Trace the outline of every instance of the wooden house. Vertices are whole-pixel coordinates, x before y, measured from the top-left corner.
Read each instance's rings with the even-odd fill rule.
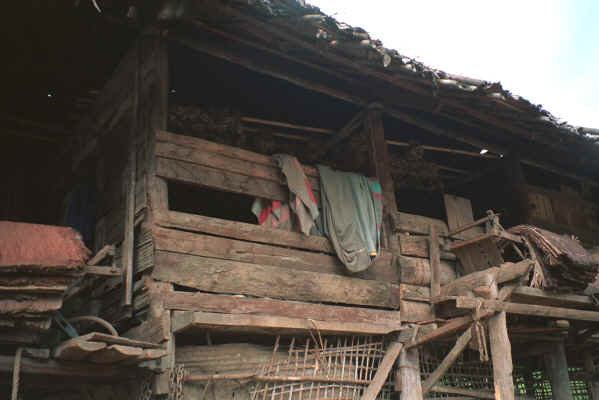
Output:
[[[85,275],[61,294],[60,315],[67,320],[87,315],[106,321],[118,331],[118,339],[105,337],[102,326],[82,325],[91,335],[57,338],[47,324],[28,340],[15,340],[15,329],[31,332],[17,323],[1,329],[0,338],[7,344],[2,360],[4,373],[20,376],[24,399],[118,398],[221,399],[371,399],[476,398],[599,399],[595,366],[599,311],[592,285],[599,263],[549,265],[525,231],[509,229],[524,225],[578,237],[588,259],[599,242],[597,131],[559,123],[550,113],[492,83],[444,73],[385,48],[362,30],[341,23],[299,0],[172,1],[135,4],[115,24],[134,24],[135,38],[63,150],[61,200],[83,184],[93,184],[92,236],[85,243],[96,256],[82,268]],[[254,198],[288,202],[291,194],[274,154],[288,154],[297,157],[319,203],[322,196],[318,164],[379,179],[383,205],[381,248],[374,263],[361,273],[348,273],[329,238],[260,225],[251,211]],[[561,271],[558,277],[530,286],[538,271]],[[3,297],[24,302],[22,289],[0,288]],[[571,254],[558,247],[556,259]],[[59,218],[43,222],[60,226]]]

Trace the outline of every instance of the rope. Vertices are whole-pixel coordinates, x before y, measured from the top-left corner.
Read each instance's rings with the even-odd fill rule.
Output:
[[[481,298],[477,298],[477,305],[473,314],[473,319],[474,321],[472,327],[474,331],[474,337],[476,341],[480,359],[481,362],[485,362],[489,361],[488,349],[486,339],[486,334],[484,325],[480,321],[480,313],[482,308],[483,302]]]
[[[11,400],[17,400],[18,396],[20,376],[20,370],[23,347],[19,347],[16,352],[14,362],[13,368],[12,385],[12,389]]]
[[[110,323],[103,319],[95,316],[79,316],[77,317],[71,318],[67,320],[70,323],[72,323],[85,320],[85,321],[89,321],[94,322],[101,325],[107,329],[112,336],[114,336],[118,337],[119,335],[117,331]]]

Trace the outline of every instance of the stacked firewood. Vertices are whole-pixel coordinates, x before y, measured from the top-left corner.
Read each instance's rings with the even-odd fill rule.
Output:
[[[32,224],[0,221],[0,343],[36,343],[42,334],[49,329],[55,313],[62,307],[63,296],[69,287],[81,277],[90,252],[85,246],[78,232],[70,228]]]
[[[509,232],[521,235],[530,243],[538,261],[538,266],[534,270],[530,286],[563,291],[582,291],[594,281],[599,271],[599,263],[580,243],[577,239],[571,236],[557,234],[537,227],[526,225],[520,225],[509,229]]]

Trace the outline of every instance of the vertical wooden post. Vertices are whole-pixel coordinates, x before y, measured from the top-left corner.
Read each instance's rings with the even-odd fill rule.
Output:
[[[489,327],[490,345],[493,367],[495,394],[495,398],[499,400],[514,400],[513,367],[512,361],[511,346],[508,335],[506,316],[506,312],[500,312],[490,317],[488,325]]]
[[[381,105],[373,104],[369,109],[366,117],[365,126],[369,133],[370,141],[370,156],[374,171],[380,183],[382,189],[383,207],[383,216],[384,234],[386,238],[387,247],[393,247],[394,243],[391,237],[394,229],[395,217],[397,213],[397,207],[393,182],[391,172],[390,157],[389,157],[387,144],[385,140],[381,109]]]
[[[544,355],[545,366],[551,382],[552,393],[554,399],[567,400],[571,400],[572,396],[570,390],[568,368],[564,343],[555,343],[552,351],[545,354]]]
[[[591,396],[591,400],[599,400],[599,382],[594,381],[593,379],[596,373],[596,369],[594,364],[592,352],[586,352],[584,356],[584,369],[587,376],[587,381],[588,391]]]
[[[527,193],[525,189],[526,181],[519,156],[516,154],[508,154],[503,160],[506,185],[503,185],[503,191],[502,196],[506,199],[509,212],[509,214],[501,216],[503,224],[513,225],[525,223],[529,222],[529,215],[530,211],[528,205]]]
[[[429,254],[431,273],[431,297],[436,297],[440,296],[440,250],[439,237],[436,230],[435,226],[431,224],[430,228],[429,243]]]
[[[401,397],[402,400],[422,400],[423,396],[421,383],[419,359],[419,352],[418,347],[413,347],[408,349],[404,349],[400,354],[400,363],[401,385],[402,392]]]

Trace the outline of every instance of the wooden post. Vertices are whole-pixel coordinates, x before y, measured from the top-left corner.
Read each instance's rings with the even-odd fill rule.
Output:
[[[597,371],[594,364],[592,352],[587,352],[584,356],[584,369],[587,376],[587,381],[588,391],[591,396],[591,400],[599,400],[599,383],[594,380]]]
[[[417,347],[415,347],[408,349],[404,349],[400,354],[400,363],[401,385],[402,392],[401,399],[404,400],[422,400],[423,396],[421,384],[419,358],[419,351]]]
[[[360,400],[375,400],[385,383],[390,372],[395,362],[403,347],[403,344],[399,342],[393,342],[387,350],[383,359],[378,367],[374,378],[362,396]]]
[[[495,394],[495,398],[499,400],[514,400],[514,387],[512,374],[513,369],[511,349],[511,345],[509,340],[507,328],[506,313],[502,311],[489,318],[489,328],[490,344],[493,367]]]
[[[422,385],[423,394],[426,395],[437,382],[453,364],[459,356],[465,349],[468,345],[472,337],[472,331],[469,327],[459,338],[454,346],[451,350],[431,375],[426,380]]]
[[[382,188],[383,207],[383,216],[384,236],[386,240],[387,247],[393,247],[395,244],[391,237],[393,233],[397,211],[397,207],[393,182],[391,174],[391,168],[387,145],[384,135],[384,129],[382,120],[381,105],[370,105],[365,123],[366,128],[369,132],[370,140],[370,151],[371,163]]]
[[[431,297],[436,297],[440,296],[441,290],[440,281],[441,277],[440,268],[440,250],[439,237],[436,230],[435,226],[431,224],[430,228],[429,245],[429,254],[431,273]]]
[[[553,351],[549,352],[544,355],[545,367],[550,378],[553,397],[554,399],[567,400],[571,400],[572,398],[569,385],[569,378],[567,361],[565,351],[565,347],[563,342],[559,342],[554,344]]]

